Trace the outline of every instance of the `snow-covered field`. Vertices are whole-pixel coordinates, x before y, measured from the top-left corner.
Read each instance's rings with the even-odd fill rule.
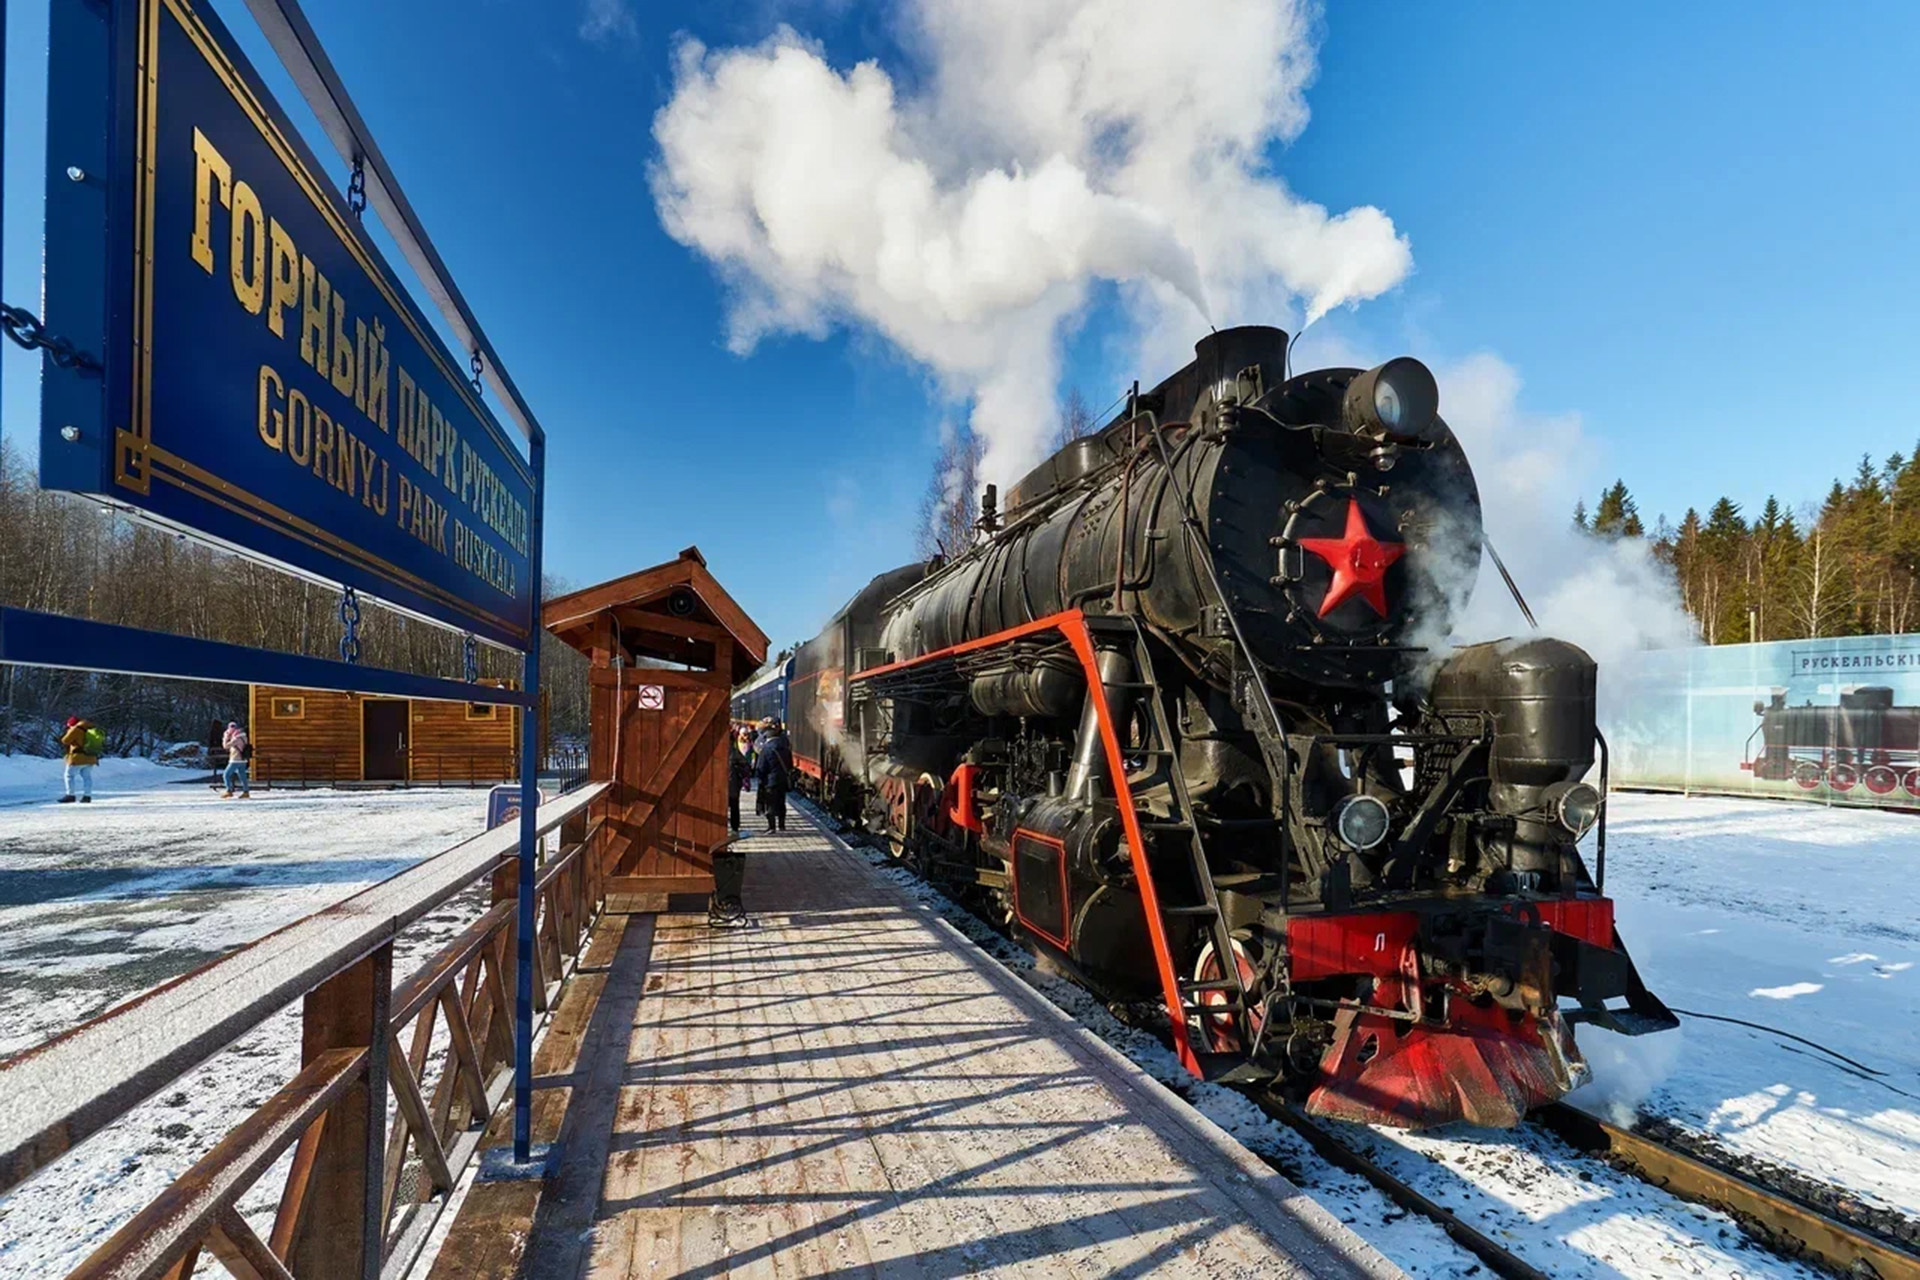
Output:
[[[1594,1031],[1581,1038],[1596,1066],[1596,1092],[1608,1088],[1642,1108],[1708,1134],[1731,1150],[1847,1187],[1871,1203],[1920,1219],[1920,876],[1920,816],[1743,799],[1616,793],[1611,802],[1607,889],[1618,897],[1620,930],[1650,986],[1675,1008],[1746,1019],[1803,1037],[1884,1074],[1867,1075],[1803,1045],[1745,1028],[1683,1017],[1680,1032],[1633,1042]]]
[[[59,805],[59,762],[0,760],[0,1054],[26,1048],[137,993],[347,896],[481,831],[485,792],[259,792],[248,802],[222,800],[194,774],[137,761],[102,762],[91,806]],[[299,1070],[299,1015],[296,1003],[93,1138],[83,1148],[0,1201],[0,1276],[62,1276]],[[395,978],[404,978],[484,908],[484,888],[452,900],[409,929],[396,946]],[[240,1205],[261,1226],[269,1218],[282,1176],[273,1170]]]
[[[256,791],[249,800],[225,800],[194,771],[167,768],[144,760],[109,759],[96,768],[93,804],[59,805],[61,766],[57,760],[0,757],[0,1055],[19,1052],[144,990],[319,909],[478,832],[485,815],[485,791]]]

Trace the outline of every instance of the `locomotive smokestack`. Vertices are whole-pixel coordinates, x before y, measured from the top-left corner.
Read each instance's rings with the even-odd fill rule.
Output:
[[[1284,381],[1288,334],[1280,329],[1268,326],[1243,326],[1211,332],[1195,344],[1196,368],[1201,386],[1214,386],[1234,378],[1245,368],[1256,367],[1260,370],[1261,386],[1266,389],[1277,387]]]

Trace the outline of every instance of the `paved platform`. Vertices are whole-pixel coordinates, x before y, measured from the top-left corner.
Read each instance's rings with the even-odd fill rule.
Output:
[[[1327,1212],[988,957],[869,864],[795,815],[790,834],[751,841],[747,894],[753,928],[713,932],[700,914],[609,914],[539,1053],[535,1141],[558,1140],[560,1153],[548,1182],[482,1182],[471,1191],[432,1270],[433,1277],[665,1277],[881,1275],[1390,1277],[1402,1274]]]

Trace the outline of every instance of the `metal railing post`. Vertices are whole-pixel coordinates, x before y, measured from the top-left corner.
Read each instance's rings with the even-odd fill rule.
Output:
[[[528,640],[524,656],[522,689],[528,700],[521,714],[521,825],[517,910],[519,929],[517,938],[514,1107],[514,1161],[519,1165],[529,1161],[531,1142],[533,1000],[534,897],[537,832],[537,715],[529,713],[537,706],[541,633],[543,512],[544,506],[544,437],[535,432],[529,444],[529,460],[534,479],[530,523]]]

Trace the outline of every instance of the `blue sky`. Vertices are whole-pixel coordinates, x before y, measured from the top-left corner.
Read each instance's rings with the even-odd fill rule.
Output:
[[[1728,494],[1753,507],[1772,489],[1791,504],[1816,497],[1860,455],[1912,449],[1920,432],[1907,370],[1920,333],[1919,167],[1912,162],[1912,122],[1920,118],[1920,6],[1862,2],[1810,14],[1790,4],[1699,4],[1656,8],[1342,3],[1320,22],[1311,124],[1271,158],[1295,194],[1337,209],[1376,204],[1412,243],[1414,274],[1389,294],[1328,318],[1318,338],[1359,352],[1411,352],[1439,366],[1489,351],[1517,371],[1528,412],[1579,415],[1592,450],[1576,461],[1583,492],[1623,474],[1649,518]],[[698,543],[721,578],[779,643],[804,636],[869,575],[911,557],[912,526],[943,422],[960,413],[923,371],[868,331],[768,338],[747,358],[726,349],[724,296],[712,268],[662,231],[648,186],[652,117],[672,93],[672,44],[683,33],[718,48],[758,42],[782,20],[818,40],[837,69],[873,57],[908,87],[920,76],[887,6],[855,3],[713,5],[563,0],[313,0],[309,14],[439,246],[551,438],[548,566],[578,585],[614,576]],[[36,304],[39,143],[38,2],[9,4],[5,296]],[[1133,375],[1151,382],[1170,370],[1127,368],[1098,288],[1068,347],[1067,377],[1099,408]],[[18,444],[34,434],[28,365],[8,351],[2,429]],[[237,3],[214,6],[244,31]]]

